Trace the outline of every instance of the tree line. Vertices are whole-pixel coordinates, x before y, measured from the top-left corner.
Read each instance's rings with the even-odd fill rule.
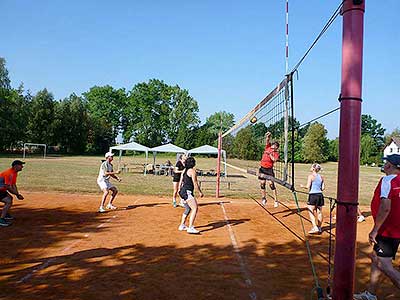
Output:
[[[57,147],[62,154],[94,154],[103,153],[116,143],[117,136],[121,134],[124,142],[135,141],[148,147],[152,147],[170,142],[187,149],[207,144],[215,146],[219,131],[224,132],[234,125],[234,115],[225,111],[217,112],[208,117],[204,124],[200,124],[198,103],[188,92],[177,85],[171,86],[160,80],[154,79],[134,85],[130,90],[117,89],[109,85],[92,87],[80,95],[74,93],[63,99],[55,99],[52,93],[46,89],[40,90],[34,96],[21,85],[17,88],[12,88],[5,59],[0,57],[0,152],[21,148],[24,142],[45,144]],[[313,162],[336,161],[338,154],[338,139],[332,140],[327,139],[327,132],[322,124],[316,122],[300,129],[298,120],[290,120],[290,128],[294,128],[294,143],[295,153],[293,159],[297,162]],[[223,141],[223,147],[227,152],[228,156],[243,159],[260,159],[263,151],[265,131],[270,131],[278,135],[282,124],[275,124],[270,128],[261,123],[241,129],[235,136],[226,136]],[[369,115],[362,115],[361,163],[371,163],[380,161],[383,145],[390,136],[384,136],[385,131],[380,124]],[[398,129],[391,135],[398,135]]]

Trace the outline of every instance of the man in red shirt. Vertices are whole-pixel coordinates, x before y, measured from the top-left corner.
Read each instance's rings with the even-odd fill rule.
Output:
[[[372,230],[369,234],[369,243],[373,245],[374,252],[371,256],[372,263],[371,264],[370,283],[368,288],[365,292],[353,295],[355,300],[377,300],[376,291],[379,284],[379,277],[383,274],[390,278],[394,285],[400,289],[400,272],[393,267],[392,260],[394,260],[400,243],[400,155],[394,154],[383,158],[386,160],[383,169],[386,175],[381,179],[376,188],[374,194],[371,204],[371,211],[374,221],[374,226]]]
[[[17,173],[21,171],[25,162],[18,160],[12,162],[11,168],[8,169],[0,173],[0,201],[5,204],[2,211],[0,218],[0,226],[5,227],[11,225],[11,221],[13,218],[8,212],[12,205],[12,201],[13,199],[10,193],[15,195],[19,200],[23,200],[24,198],[18,191],[16,184],[17,177]]]
[[[267,180],[270,187],[273,192],[274,200],[274,207],[278,207],[277,194],[276,188],[273,181],[270,177],[275,177],[273,168],[274,164],[279,158],[279,154],[278,150],[279,146],[279,143],[275,141],[271,145],[270,141],[271,133],[267,131],[266,136],[266,144],[264,152],[262,158],[260,162],[259,174],[258,178],[260,183],[262,198],[262,205],[266,205],[267,200],[266,199],[266,182]]]

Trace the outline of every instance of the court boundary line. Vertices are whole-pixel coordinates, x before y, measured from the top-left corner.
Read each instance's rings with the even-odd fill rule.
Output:
[[[228,231],[233,249],[233,253],[234,252],[239,263],[240,268],[243,276],[244,277],[246,286],[250,289],[250,291],[249,295],[250,299],[255,300],[257,299],[257,296],[254,290],[253,291],[253,286],[251,278],[246,264],[241,253],[232,227],[229,221],[224,205],[224,204],[221,200],[220,205],[223,212]]]

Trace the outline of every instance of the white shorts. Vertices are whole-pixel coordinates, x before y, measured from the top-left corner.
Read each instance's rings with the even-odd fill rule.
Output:
[[[102,180],[97,180],[97,182],[101,190],[107,189],[108,190],[114,187],[114,185],[112,185],[108,180],[100,179]]]

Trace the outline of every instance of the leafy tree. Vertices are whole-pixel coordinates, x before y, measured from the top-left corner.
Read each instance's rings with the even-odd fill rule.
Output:
[[[226,131],[231,128],[234,124],[234,114],[223,111],[221,111],[213,114],[207,118],[205,123],[208,127],[208,129],[209,133],[217,139],[218,138],[218,134],[221,130],[222,133]]]
[[[377,147],[376,142],[373,137],[366,133],[361,136],[360,145],[360,163],[363,164],[368,164],[375,163],[379,162],[379,158],[377,161]]]
[[[262,152],[260,149],[261,144],[255,139],[253,132],[250,126],[247,126],[239,131],[236,136],[233,143],[233,152],[234,156],[240,159],[252,160],[256,160],[261,158]]]
[[[302,149],[304,160],[307,162],[323,162],[327,160],[328,154],[327,156],[328,148],[327,131],[323,125],[317,122],[312,124],[311,124],[304,138],[303,143],[303,149]]]
[[[0,89],[4,89],[9,90],[11,89],[11,84],[8,71],[6,67],[6,61],[4,58],[0,57]]]
[[[361,135],[367,134],[375,140],[376,151],[379,151],[383,148],[384,144],[384,136],[385,130],[380,123],[377,122],[377,120],[373,119],[372,116],[363,114],[361,118]]]
[[[86,149],[88,139],[89,125],[89,119],[86,104],[82,98],[74,94],[72,94],[67,98],[57,103],[55,107],[55,120],[54,124],[55,132],[55,139],[66,153],[74,153],[76,154],[83,153]]]
[[[92,139],[91,142],[96,143],[96,141],[101,141],[100,145],[90,145],[90,148],[95,151],[102,151],[107,150],[110,145],[115,143],[115,140],[120,130],[122,121],[123,111],[127,101],[127,97],[124,89],[119,89],[117,90],[110,86],[106,85],[101,87],[97,86],[92,87],[88,92],[83,93],[84,99],[87,103],[87,107],[90,117],[93,126],[91,132]]]
[[[331,161],[337,162],[339,157],[339,138],[335,138],[337,139],[331,140],[329,142],[329,147],[328,156],[328,160]]]
[[[30,112],[29,120],[27,126],[28,141],[33,143],[37,143],[52,144],[55,142],[54,137],[54,124],[53,122],[55,118],[54,111],[54,98],[52,94],[45,89],[38,92],[33,98],[31,102],[30,107],[29,114]]]
[[[395,128],[391,133],[385,136],[385,144],[388,145],[390,144],[393,137],[395,137],[400,138],[400,130],[399,128]]]

